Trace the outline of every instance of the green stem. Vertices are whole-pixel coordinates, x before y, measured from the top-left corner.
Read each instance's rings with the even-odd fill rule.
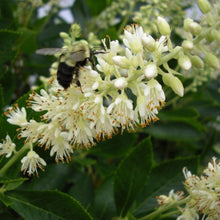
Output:
[[[181,214],[181,211],[179,210],[174,210],[176,211],[172,211],[167,213],[160,216],[161,219],[166,219],[171,216],[178,214]]]
[[[161,64],[167,63],[167,62],[175,57],[176,57],[176,56],[182,49],[182,47],[178,46],[174,48],[171,52],[160,59],[158,63],[157,61],[158,66],[163,65]]]
[[[157,210],[139,219],[140,220],[144,220],[159,219],[156,217],[160,216],[162,217],[163,215],[161,214],[169,210],[177,207],[181,205],[186,203],[190,198],[191,197],[187,197],[181,200],[168,205],[159,207]],[[170,211],[170,216],[173,215],[174,211],[172,211],[171,213]],[[167,214],[169,213],[166,213],[166,217],[168,217]],[[175,209],[175,213],[176,215],[176,211]]]
[[[27,144],[25,145],[15,154],[14,155],[1,169],[0,172],[0,176],[3,176],[10,167],[23,155],[25,151],[27,151],[30,147],[31,146]]]
[[[134,1],[131,1],[130,6],[130,8],[125,17],[121,25],[120,26],[120,27],[117,32],[118,36],[120,35],[126,24],[128,20],[134,9],[136,2],[136,0],[132,0]]]

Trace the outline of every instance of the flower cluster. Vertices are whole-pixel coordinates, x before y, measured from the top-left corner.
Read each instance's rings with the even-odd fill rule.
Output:
[[[199,214],[203,215],[203,219],[212,220],[216,220],[220,219],[220,162],[217,163],[215,157],[213,157],[211,162],[208,163],[208,167],[203,171],[203,175],[199,176],[194,175],[184,167],[183,171],[185,178],[185,188],[188,194],[186,198],[183,197],[183,193],[174,193],[172,189],[168,196],[161,195],[157,197],[158,203],[161,207],[167,205],[172,205],[176,204],[181,213],[181,215],[176,219],[180,220],[185,219],[190,219],[195,220],[199,219]],[[181,207],[181,204],[185,204],[185,207]]]
[[[6,135],[5,141],[4,139],[2,144],[1,142],[0,145],[0,155],[6,154],[6,158],[9,158],[15,150],[16,145],[13,143],[9,135]]]
[[[50,70],[52,75],[50,80],[44,80],[45,88],[40,90],[40,94],[36,93],[32,93],[28,101],[29,107],[36,112],[42,112],[42,121],[39,122],[33,119],[27,121],[25,109],[16,107],[7,114],[9,123],[20,126],[19,138],[24,138],[26,143],[31,143],[35,145],[43,146],[50,151],[51,156],[55,155],[56,162],[65,160],[69,161],[74,148],[83,147],[87,148],[106,138],[111,138],[113,134],[123,130],[134,131],[138,125],[145,127],[150,123],[158,120],[157,114],[159,109],[165,104],[165,94],[160,83],[156,78],[160,73],[165,84],[171,87],[176,94],[183,96],[183,87],[179,79],[170,72],[165,74],[160,67],[162,65],[166,66],[168,61],[178,54],[180,47],[173,48],[169,37],[170,33],[170,27],[164,18],[158,17],[158,26],[162,36],[157,40],[143,32],[143,28],[137,25],[128,26],[125,30],[122,38],[124,45],[120,45],[118,41],[109,41],[109,47],[106,46],[107,42],[103,40],[104,50],[99,53],[96,51],[97,64],[95,70],[88,65],[80,68],[79,77],[80,87],[73,82],[68,89],[64,90],[58,83],[55,77],[59,63],[54,63]],[[64,48],[67,48],[76,43],[75,36],[68,35],[67,33],[61,33],[61,36],[64,40]],[[29,173],[34,171],[29,168]]]

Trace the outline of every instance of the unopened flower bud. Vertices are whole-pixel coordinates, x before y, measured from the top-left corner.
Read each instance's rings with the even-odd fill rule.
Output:
[[[142,37],[142,41],[143,45],[148,51],[152,52],[154,51],[156,47],[156,43],[153,37],[150,35],[146,36],[146,35]]]
[[[215,36],[215,38],[219,45],[220,43],[220,31],[216,31]]]
[[[71,25],[69,32],[72,38],[79,38],[81,35],[81,28],[79,24],[75,23]]]
[[[202,60],[199,56],[192,56],[191,59],[192,65],[196,67],[197,68],[203,68],[204,66],[204,64]]]
[[[205,63],[207,64],[211,67],[218,70],[220,69],[220,65],[219,60],[217,57],[210,53],[207,53],[204,58]]]
[[[192,66],[191,61],[188,56],[184,55],[182,56],[180,56],[180,59],[179,57],[178,62],[182,69],[187,70],[189,70],[191,67]]]
[[[202,29],[200,25],[196,22],[191,22],[193,23],[190,23],[188,27],[189,27],[189,31],[194,35],[196,35],[200,34]]]
[[[69,38],[67,39],[68,38],[64,39],[64,43],[67,45],[71,45],[71,40]]]
[[[202,13],[206,14],[207,13],[211,10],[211,7],[208,1],[206,0],[197,0],[197,4],[202,12]]]
[[[69,37],[69,35],[68,34],[64,32],[60,32],[60,34],[59,34],[61,38],[66,39],[70,38]]]
[[[157,18],[157,25],[161,34],[167,36],[165,35],[170,35],[171,31],[170,27],[166,20],[163,18],[159,16]]]
[[[158,73],[157,68],[157,67],[155,63],[149,63],[151,64],[147,65],[144,71],[145,78],[146,77],[149,79],[153,78],[157,76],[157,71]]]
[[[171,87],[174,92],[178,95],[182,97],[184,94],[184,88],[181,81],[176,77],[171,74],[163,74],[163,78],[162,76],[163,81],[167,86]]]
[[[211,42],[215,40],[216,32],[218,31],[214,30],[212,30],[208,32],[206,36],[206,40],[209,42]]]
[[[189,31],[189,24],[190,24],[194,21],[192,19],[188,18],[187,17],[184,21],[184,29],[185,31]]]
[[[119,77],[121,78],[116,79],[114,83],[114,86],[118,89],[123,89],[128,86],[126,85],[128,84],[126,79],[123,77]]]
[[[214,18],[213,14],[209,13],[207,14],[206,15],[206,20],[207,24],[211,26],[215,24],[216,23],[216,19]]]
[[[193,42],[189,40],[184,40],[182,44],[182,47],[186,50],[191,50],[193,47]]]
[[[127,68],[128,65],[127,65],[125,61],[126,61],[126,58],[123,56],[114,56],[112,59],[115,65],[116,65],[122,68]]]

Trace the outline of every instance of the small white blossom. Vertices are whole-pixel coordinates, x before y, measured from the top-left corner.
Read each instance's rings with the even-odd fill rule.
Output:
[[[128,84],[126,79],[123,77],[119,77],[121,78],[116,79],[114,83],[114,86],[118,89],[122,89],[126,88]]]
[[[92,92],[97,89],[98,89],[99,85],[102,84],[102,80],[100,76],[97,71],[91,69],[91,67],[86,67],[81,69],[79,80],[81,84],[82,90],[85,93]]]
[[[101,53],[96,55],[97,59],[98,57],[98,62],[100,65],[100,60],[106,61],[105,62],[105,63],[110,65],[110,66],[114,64],[112,58],[113,57],[117,55],[117,54],[121,49],[118,41],[117,40],[115,41],[110,41],[110,48],[108,49],[106,45],[105,39],[101,42],[103,42],[104,47],[106,51],[106,53]],[[103,64],[102,65],[103,67]]]
[[[220,186],[219,188],[220,180],[220,163],[216,163],[216,158],[213,158],[211,163],[208,164],[208,168],[204,170],[204,174],[200,177],[193,175],[186,169],[183,170],[186,179],[185,182],[186,189],[191,197],[192,198],[190,202],[191,206],[196,207],[197,211],[205,216],[207,216],[207,219],[219,219],[220,217],[220,201],[219,197],[220,193]]]
[[[185,70],[189,70],[192,66],[192,65],[191,61],[189,57],[185,55],[181,56],[180,55],[180,59],[179,57],[178,62],[182,69],[183,68]]]
[[[22,127],[23,126],[27,125],[28,121],[27,123],[26,115],[27,117],[26,111],[24,107],[20,108],[22,109],[20,110],[17,105],[16,108],[17,109],[9,109],[9,111],[6,116],[8,117],[7,121],[11,124],[17,125]]]
[[[142,42],[144,46],[148,51],[153,52],[156,48],[156,43],[154,39],[151,35],[146,36],[145,32],[142,38]]]
[[[167,40],[166,36],[162,36],[159,38],[160,39],[156,41],[156,49],[157,53],[161,53],[169,51],[168,50],[167,44]]]
[[[103,59],[104,58],[99,58],[98,56],[97,61],[98,59],[98,64],[96,66],[99,71],[104,73],[104,74],[108,76],[108,75],[111,76],[113,74],[114,70],[114,66],[111,64],[110,64]],[[111,59],[112,61],[113,63],[113,59]]]
[[[107,113],[111,114],[112,116],[112,122],[116,127],[121,126],[124,130],[127,126],[127,128],[133,128],[135,125],[133,118],[134,120],[133,104],[132,102],[126,95],[122,94],[121,95],[117,97],[115,101],[110,104],[107,109]]]
[[[182,199],[183,199],[183,193],[184,192],[180,191],[176,193],[175,193],[173,189],[169,192],[169,195],[168,196],[164,195],[161,195],[157,197],[157,201],[159,205],[163,205],[173,203]]]
[[[84,114],[86,114],[88,119],[90,120],[90,129],[95,129],[96,131],[95,139],[99,140],[102,138],[108,137],[108,138],[112,137],[112,135],[114,131],[111,121],[110,115],[108,114],[107,113],[106,109],[103,105],[103,97],[101,96],[96,96],[94,99],[88,102],[85,102],[82,107],[84,112]]]
[[[117,65],[122,68],[127,68],[128,67],[127,58],[124,56],[114,56],[112,59],[115,65]]]
[[[68,141],[68,133],[66,132],[60,132],[58,136],[57,134],[51,141],[51,145],[52,147],[50,152],[50,156],[54,156],[52,155],[56,154],[55,159],[56,162],[58,163],[59,160],[64,161],[64,157],[65,158],[67,162],[71,159],[70,154],[71,153],[73,153],[72,147],[70,145]]]
[[[132,52],[136,54],[143,51],[142,37],[144,36],[143,28],[138,26],[139,25],[133,25],[131,28],[129,25],[129,28],[125,29],[124,33],[125,37],[123,38],[123,42]]]
[[[177,217],[177,220],[199,220],[199,216],[197,212],[196,208],[187,208],[189,207],[185,208],[184,209],[181,215]]]
[[[163,90],[161,85],[159,84],[157,80],[153,79],[152,79],[150,80],[149,80],[147,85],[144,90],[144,94],[147,99],[149,103],[149,105],[151,109],[155,108],[159,108],[163,106],[165,101],[165,94]]]
[[[148,64],[144,70],[144,74],[146,78],[147,77],[149,79],[153,78],[157,76],[157,71],[158,73],[157,68],[157,67],[155,63],[152,63]]]
[[[21,170],[22,171],[25,173],[26,172],[29,174],[27,175],[31,175],[35,173],[38,175],[37,168],[41,168],[39,169],[43,170],[43,166],[46,166],[46,162],[35,152],[36,151],[30,150],[27,155],[28,156],[23,157],[21,161],[22,165]]]
[[[15,150],[16,145],[13,143],[9,135],[6,135],[5,141],[4,139],[2,144],[1,142],[0,145],[0,155],[5,154],[6,154],[6,158],[9,158]]]

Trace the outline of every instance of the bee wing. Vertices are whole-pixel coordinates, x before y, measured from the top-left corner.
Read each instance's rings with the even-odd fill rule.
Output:
[[[79,62],[84,60],[86,60],[84,59],[88,57],[85,57],[85,54],[86,50],[82,49],[82,50],[77,51],[70,54],[70,58],[76,62]]]
[[[61,48],[44,48],[36,50],[36,54],[43,55],[53,55],[61,52],[64,50]]]

